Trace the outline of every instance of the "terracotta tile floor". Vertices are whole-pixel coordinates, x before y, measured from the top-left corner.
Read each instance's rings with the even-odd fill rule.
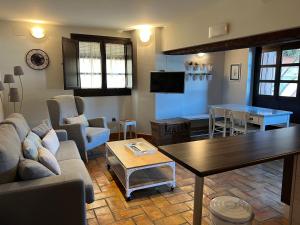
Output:
[[[128,202],[124,199],[122,187],[114,181],[113,174],[106,169],[104,150],[96,159],[90,160],[87,166],[94,182],[95,198],[95,202],[87,206],[87,217],[89,225],[100,224],[109,224],[132,225],[130,224],[145,225],[152,224],[163,225],[192,224],[192,219],[194,179],[194,175],[177,164],[176,171],[177,186],[174,192],[169,192],[169,188],[164,186],[135,192],[133,194],[134,199]],[[204,201],[202,224],[210,224],[208,207],[211,199],[217,196],[224,195],[230,195],[239,197],[247,201],[252,205],[256,215],[254,224],[271,225],[288,224],[288,220],[283,217],[284,207],[280,200],[282,172],[282,160],[272,162],[211,176],[205,178]]]

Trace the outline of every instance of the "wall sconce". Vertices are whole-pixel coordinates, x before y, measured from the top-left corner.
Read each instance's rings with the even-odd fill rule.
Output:
[[[31,30],[31,34],[34,38],[41,39],[45,37],[45,30],[43,28],[36,26],[34,27],[32,27]]]
[[[149,26],[144,26],[139,29],[139,34],[141,42],[145,44],[149,42],[151,38],[152,33],[151,31],[151,27]]]
[[[203,53],[201,52],[197,54],[198,57],[202,57],[206,55],[206,53]]]

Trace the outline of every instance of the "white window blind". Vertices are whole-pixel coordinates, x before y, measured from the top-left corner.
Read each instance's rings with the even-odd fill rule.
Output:
[[[102,88],[101,58],[100,43],[96,42],[79,42],[79,54],[80,72],[81,88],[85,89],[90,88]]]
[[[125,49],[125,45],[123,44],[110,44],[110,43],[105,45],[106,53],[106,63],[107,83],[107,88],[125,88],[126,86],[126,64]]]

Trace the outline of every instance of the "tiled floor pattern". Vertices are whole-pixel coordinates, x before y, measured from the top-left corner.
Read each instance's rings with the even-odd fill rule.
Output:
[[[94,182],[95,198],[95,202],[87,206],[87,216],[89,225],[101,224],[128,225],[151,225],[149,224],[163,225],[192,224],[192,219],[194,180],[194,175],[177,164],[176,172],[177,186],[174,192],[169,192],[169,188],[163,186],[133,193],[134,199],[127,202],[113,178],[114,175],[106,169],[104,154],[102,155],[94,160],[90,160],[87,166]],[[282,174],[282,160],[272,162],[211,176],[205,178],[203,215],[202,224],[210,224],[208,207],[211,199],[217,196],[224,195],[230,195],[239,197],[247,201],[252,205],[256,215],[254,224],[271,225],[288,224],[288,220],[283,217],[283,205],[280,201],[281,184]]]

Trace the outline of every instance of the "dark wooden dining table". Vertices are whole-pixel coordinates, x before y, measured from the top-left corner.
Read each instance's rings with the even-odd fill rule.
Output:
[[[300,153],[300,126],[292,127],[258,132],[245,135],[196,141],[170,145],[160,146],[159,150],[179,164],[195,174],[194,206],[193,221],[193,225],[200,225],[202,216],[202,203],[203,195],[204,177],[211,175],[258,164],[279,159],[285,159],[289,163],[288,168],[292,168],[292,170],[286,170],[288,173],[284,175],[285,179],[291,181],[290,187],[282,187],[291,190],[293,179],[297,170],[300,178],[300,169],[295,168],[295,162]]]

